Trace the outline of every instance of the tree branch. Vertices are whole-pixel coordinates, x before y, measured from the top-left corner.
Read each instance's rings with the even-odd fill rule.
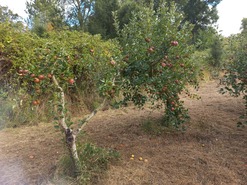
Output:
[[[63,129],[65,132],[68,128],[68,127],[66,123],[65,116],[65,112],[64,114],[65,110],[65,97],[64,92],[62,88],[58,83],[58,82],[55,77],[55,74],[54,76],[53,74],[52,79],[54,83],[60,91],[61,99],[61,104],[62,108],[61,113],[61,118],[59,122],[60,125]]]
[[[105,98],[102,103],[98,108],[91,112],[91,114],[90,114],[85,118],[82,120],[80,120],[79,124],[77,126],[78,128],[76,129],[74,134],[77,134],[75,135],[79,134],[82,129],[83,131],[83,129],[87,124],[91,118],[92,118],[96,115],[98,111],[102,109],[105,103],[106,99],[106,98]]]

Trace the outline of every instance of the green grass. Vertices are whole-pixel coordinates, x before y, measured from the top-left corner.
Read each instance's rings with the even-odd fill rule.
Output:
[[[75,184],[80,185],[87,184],[94,181],[106,171],[110,163],[118,160],[120,157],[119,153],[113,150],[103,149],[105,148],[98,147],[90,143],[87,143],[82,145],[78,144],[78,152],[82,168],[82,174],[76,179],[73,178],[73,167],[72,162],[69,156],[69,155],[64,156],[60,161],[59,165],[59,176],[74,181]]]

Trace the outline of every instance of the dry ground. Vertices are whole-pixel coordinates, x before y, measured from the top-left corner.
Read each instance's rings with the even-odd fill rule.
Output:
[[[150,122],[155,123],[162,118],[162,112],[157,111],[150,113],[150,109],[139,110],[135,108],[131,107],[118,110],[109,110],[101,112],[89,123],[85,129],[90,139],[98,146],[117,149],[121,155],[121,160],[116,164],[110,166],[108,171],[99,179],[95,179],[93,184],[106,185],[168,185],[172,184],[177,185],[218,185],[222,184],[235,185],[247,185],[247,127],[243,128],[237,128],[236,124],[241,113],[243,113],[244,107],[243,101],[239,98],[233,98],[227,95],[220,95],[217,91],[217,82],[209,82],[202,85],[198,92],[202,99],[200,100],[194,100],[183,97],[186,106],[190,111],[191,120],[187,125],[187,130],[185,133],[177,132],[167,129],[160,133],[152,135],[144,131],[143,124]],[[46,184],[47,180],[53,176],[56,166],[57,160],[63,155],[63,143],[60,132],[54,130],[51,124],[40,124],[38,126],[23,128],[7,129],[0,131],[0,185]],[[139,156],[148,161],[146,162],[138,160]],[[134,160],[129,159],[133,153],[135,156]]]

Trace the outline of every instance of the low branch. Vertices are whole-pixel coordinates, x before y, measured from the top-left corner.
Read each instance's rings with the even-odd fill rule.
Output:
[[[102,109],[105,103],[106,99],[107,98],[105,98],[99,107],[93,111],[88,116],[82,120],[80,120],[79,124],[76,126],[78,127],[75,132],[76,135],[80,133],[81,129],[82,131],[83,129],[87,124],[91,118],[92,118],[96,115],[98,111]]]
[[[58,82],[55,77],[55,75],[53,75],[52,78],[53,81],[56,86],[60,91],[61,99],[61,104],[62,108],[61,113],[61,117],[62,117],[59,122],[60,125],[63,129],[65,132],[68,128],[68,127],[66,123],[65,116],[65,112],[64,114],[65,108],[65,97],[64,92],[62,88],[58,83]]]

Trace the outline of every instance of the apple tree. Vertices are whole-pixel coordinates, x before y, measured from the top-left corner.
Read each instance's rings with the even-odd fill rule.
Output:
[[[247,36],[246,32],[243,31],[242,33],[238,35],[232,36],[229,38],[229,50],[228,55],[229,59],[227,63],[225,65],[225,74],[222,81],[225,86],[225,87],[220,89],[223,94],[228,92],[230,95],[235,97],[242,96],[245,102],[245,113],[241,116],[241,120],[238,124],[238,126],[240,126],[244,124],[247,124]]]
[[[102,41],[99,35],[93,36],[88,34],[75,31],[63,31],[59,32],[49,32],[48,38],[39,38],[40,40],[35,46],[23,55],[19,55],[18,60],[13,57],[13,66],[10,72],[14,78],[18,80],[20,90],[30,98],[25,101],[29,101],[29,105],[38,108],[42,104],[46,105],[50,104],[54,107],[54,112],[55,126],[59,128],[64,132],[66,141],[74,167],[76,176],[81,173],[81,167],[76,147],[76,137],[89,120],[96,114],[100,106],[82,120],[77,123],[73,123],[68,116],[68,107],[66,102],[66,98],[76,91],[84,91],[88,88],[94,89],[103,96],[103,104],[106,98],[114,96],[116,90],[115,80],[119,75],[118,71],[121,66],[119,45],[112,41]],[[17,45],[16,50],[22,51],[22,45]],[[42,102],[45,98],[47,102]]]
[[[133,16],[129,23],[120,31],[118,22],[116,19],[116,25],[119,36],[119,40],[121,45],[126,66],[122,69],[121,73],[123,80],[122,86],[124,98],[123,103],[129,101],[133,101],[135,105],[142,107],[146,102],[151,101],[155,107],[159,108],[164,107],[165,117],[164,125],[171,125],[179,128],[185,121],[188,116],[187,111],[183,105],[179,95],[183,92],[187,93],[190,96],[192,96],[187,89],[188,85],[198,86],[197,79],[199,71],[198,71],[195,63],[190,60],[190,56],[193,51],[193,46],[189,44],[192,37],[191,32],[193,28],[190,24],[182,22],[183,16],[177,12],[175,6],[173,6],[168,9],[165,4],[161,4],[157,12],[154,12],[152,7],[143,9],[133,14]]]

